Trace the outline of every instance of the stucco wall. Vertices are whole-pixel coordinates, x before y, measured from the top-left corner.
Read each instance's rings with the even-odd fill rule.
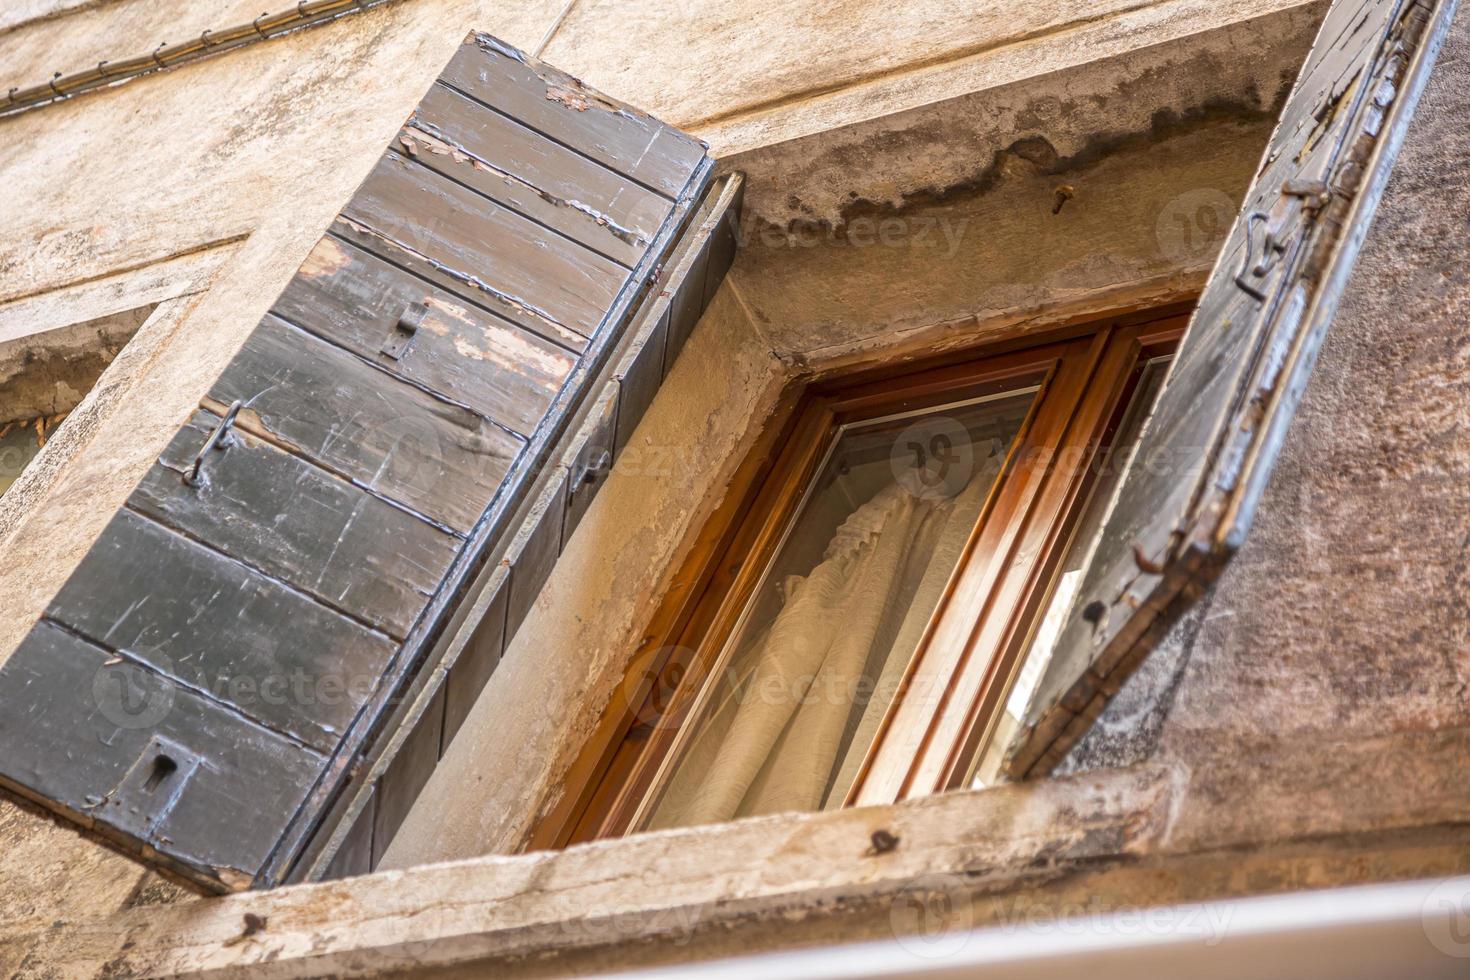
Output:
[[[1073,778],[855,814],[688,832],[615,850],[603,845],[562,856],[508,859],[365,880],[360,896],[345,885],[181,905],[165,917],[144,910],[72,930],[49,920],[104,915],[155,893],[133,867],[9,809],[1,811],[0,964],[165,962],[184,947],[248,962],[271,951],[268,942],[230,945],[244,911],[268,908],[283,948],[346,949],[412,943],[414,956],[431,950],[415,922],[483,937],[460,952],[519,962],[570,934],[555,923],[617,897],[645,909],[704,900],[711,911],[689,930],[651,928],[620,962],[665,961],[688,954],[673,938],[699,936],[701,952],[736,951],[755,942],[816,942],[892,928],[892,890],[935,873],[962,893],[990,889],[966,922],[1003,915],[1006,897],[1049,906],[1099,895],[1115,903],[1241,893],[1466,869],[1470,795],[1459,776],[1470,758],[1465,574],[1470,505],[1470,348],[1465,335],[1470,198],[1470,34],[1465,15],[1418,115],[1378,222],[1246,548],[1199,611],[1124,693],[1072,759]],[[0,296],[14,297],[249,233],[224,280],[202,300],[93,443],[88,461],[56,485],[35,535],[15,544],[0,582],[0,652],[13,645],[178,421],[228,357],[466,28],[476,25],[531,46],[562,7],[408,0],[380,12],[0,123],[5,227],[35,230],[0,244]],[[736,51],[781,31],[732,20],[726,5],[623,4],[620,16],[667,41],[672,23],[699,25],[701,43],[664,43],[678,77],[713,77],[684,103],[629,55],[624,34],[595,28],[613,7],[583,0],[546,54],[615,94],[729,138],[758,178],[759,147],[811,134],[823,110],[845,123],[918,109],[968,69],[1014,53],[992,45],[984,13],[944,20],[945,6],[823,5],[793,28],[811,49],[833,48],[837,91],[827,91],[820,58],[755,85]],[[156,31],[112,19],[127,3],[88,6],[75,36],[110,37],[128,55],[157,45]],[[844,857],[875,825],[896,825],[913,848],[888,869]],[[538,961],[548,971],[607,964],[612,933],[575,935],[566,959]],[[937,79],[913,24],[963,36],[940,55],[953,70]],[[655,845],[667,859],[665,881],[611,875]],[[375,908],[384,910],[374,938],[332,929]],[[33,51],[62,19],[0,35]],[[419,917],[407,903],[453,893],[461,908]],[[1041,195],[1055,174],[1021,170],[1017,186]],[[801,897],[816,882],[830,902],[819,910]],[[822,334],[782,355],[832,347]],[[1067,33],[1038,21],[1038,45]],[[160,182],[160,160],[191,179]],[[756,854],[770,875],[740,875]],[[1006,143],[974,155],[982,171]],[[1151,4],[1179,18],[1190,4]],[[786,318],[827,331],[798,310]]]
[[[0,660],[14,647],[112,513],[275,295],[467,29],[482,28],[524,47],[534,47],[566,6],[559,0],[506,3],[403,0],[323,27],[0,121],[0,170],[7,192],[0,204],[4,228],[24,230],[0,242],[0,302],[156,263],[224,241],[243,239],[217,281],[133,378],[128,395],[90,435],[84,454],[51,484],[9,541],[0,586]],[[860,2],[734,11],[726,3],[612,3],[573,4],[545,55],[623,99],[653,109],[711,139],[717,153],[777,144],[797,136],[928,105],[935,101],[1270,13],[1311,8],[1298,0],[1254,0],[1227,10],[1201,0],[1116,1],[1105,6],[1017,2],[977,11],[942,0],[899,6]],[[73,71],[256,16],[260,4],[57,0],[8,8],[0,27],[1,88],[39,83],[56,71]],[[26,915],[75,906],[21,896],[28,886],[16,877],[4,894]],[[19,843],[11,831],[11,854],[53,853],[69,839],[48,833]],[[75,844],[92,864],[113,860]],[[44,895],[56,879],[42,875],[35,889]],[[99,891],[98,908],[116,907]],[[12,826],[30,822],[7,812]]]

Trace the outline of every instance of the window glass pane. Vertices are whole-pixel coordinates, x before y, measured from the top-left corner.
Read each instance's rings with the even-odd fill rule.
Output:
[[[1053,592],[995,729],[978,765],[971,785],[979,788],[997,781],[999,769],[1031,697],[1044,672],[1098,540],[1100,530],[1122,476],[1136,448],[1140,432],[1162,386],[1171,357],[1161,356],[1144,362],[1133,393],[1123,413],[1088,505],[1076,528]]]
[[[644,826],[656,828],[710,823],[748,815],[833,808],[842,804],[1000,472],[1037,391],[1033,386],[942,406],[843,426],[718,662],[684,732]]]

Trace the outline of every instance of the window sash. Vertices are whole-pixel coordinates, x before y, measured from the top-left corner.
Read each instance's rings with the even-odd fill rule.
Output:
[[[1068,520],[1085,500],[1098,450],[1139,359],[1176,339],[1185,324],[1182,316],[1145,313],[1107,323],[1076,339],[1053,342],[892,377],[891,369],[869,367],[866,376],[826,381],[789,392],[763,443],[754,449],[729,497],[743,499],[711,520],[687,569],[675,579],[689,584],[667,598],[587,754],[574,765],[562,803],[534,832],[529,847],[542,849],[636,830],[678,761],[679,748],[710,684],[719,676],[721,652],[725,650],[841,429],[852,422],[944,404],[988,386],[1003,390],[1040,382],[1037,395],[925,634],[844,804],[884,803],[939,791],[964,780],[1019,667],[1032,621],[1043,607],[1069,536]]]

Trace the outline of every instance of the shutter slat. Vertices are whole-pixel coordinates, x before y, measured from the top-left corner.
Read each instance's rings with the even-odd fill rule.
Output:
[[[657,393],[664,375],[665,348],[670,317],[667,308],[657,319],[649,335],[631,349],[619,377],[619,412],[614,452],[620,456],[628,444],[633,432]]]
[[[624,104],[592,90],[578,80],[543,63],[534,63],[490,36],[478,35],[474,43],[465,45],[440,77],[445,84],[566,146],[673,199],[679,195],[704,156],[704,148],[689,137]]]
[[[416,721],[416,726],[404,742],[401,750],[375,789],[376,804],[373,831],[373,860],[375,865],[401,825],[438,761],[444,714],[444,690],[441,686],[427,709]]]
[[[506,635],[513,635],[526,617],[559,556],[567,507],[567,487],[565,466],[559,466],[554,469],[555,489],[553,494],[537,502],[526,519],[520,534],[521,539],[509,584]]]
[[[290,735],[326,753],[333,750],[398,647],[390,638],[348,619],[273,580],[128,510],[116,515],[51,606],[49,617],[107,650],[117,650],[190,687],[206,691],[263,726]],[[168,580],[152,583],[146,602],[139,603],[135,581],[117,572],[147,556]],[[280,623],[291,623],[290,638],[279,635]]]
[[[200,490],[185,484],[182,478],[221,419],[202,410],[180,431],[131,496],[129,505],[157,520],[319,598],[323,602],[398,637],[404,636],[453,557],[458,540],[444,531],[257,438],[239,432],[229,449],[211,451],[202,464],[206,482]],[[261,513],[278,514],[278,519],[260,521]]]
[[[454,738],[500,661],[504,647],[509,574],[503,567],[496,570],[497,580],[486,589],[470,613],[476,623],[469,640],[460,654],[448,667],[445,685],[447,691],[443,742],[446,747]]]
[[[585,338],[594,335],[629,272],[606,258],[559,235],[403,156],[386,154],[345,211],[343,217],[363,227],[388,248],[421,257],[449,279],[455,292],[472,294],[505,305],[518,321],[542,328],[537,332],[571,331]]]
[[[237,816],[294,811],[325,766],[324,757],[166,679],[43,621],[34,629],[0,669],[0,690],[5,696],[0,722],[6,778],[19,783],[28,797],[45,799],[68,813],[154,847],[173,867],[176,862],[206,867],[225,884],[241,885],[265,860],[279,835],[275,826]],[[159,755],[167,756],[177,767],[150,790]],[[230,824],[230,834],[220,834],[222,820]]]
[[[619,411],[619,385],[613,384],[606,387],[583,427],[586,438],[573,448],[568,457],[567,498],[567,511],[562,531],[562,546],[570,538],[610,472],[614,455],[617,422]]]
[[[423,165],[454,179],[611,259],[631,268],[650,245],[668,211],[668,200],[653,192],[631,184],[623,177],[498,114],[488,112],[455,91],[435,85],[399,138],[401,147]]]
[[[461,404],[522,435],[528,435],[545,414],[576,362],[575,354],[409,274],[346,242],[324,237],[272,311],[294,325],[336,343],[400,377]],[[381,353],[394,336],[399,318],[416,307],[424,311],[417,329],[395,359]]]
[[[1334,0],[1281,117],[1257,177],[1192,319],[1178,356],[1097,539],[1096,550],[1011,751],[1007,767],[1012,776],[1044,774],[1062,758],[1169,625],[1239,548],[1332,314],[1368,228],[1403,132],[1448,24],[1451,5],[1440,0]]]
[[[476,306],[544,338],[569,351],[580,354],[586,351],[588,344],[587,336],[537,313],[513,301],[509,293],[470,274],[445,265],[405,244],[385,236],[344,216],[338,218],[331,228],[331,237],[354,245],[382,260],[436,285],[471,305]]]
[[[272,316],[267,316],[212,388],[211,397],[225,407],[237,400],[248,402],[235,425],[243,432],[260,434],[462,534],[468,531],[484,510],[524,442],[476,414],[393,379],[349,353],[301,331]]]

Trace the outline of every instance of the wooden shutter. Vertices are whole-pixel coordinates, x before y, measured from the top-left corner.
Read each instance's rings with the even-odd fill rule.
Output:
[[[739,178],[714,182],[704,145],[486,36],[472,33],[255,330],[0,671],[0,787],[134,856],[207,890],[241,889],[285,880],[307,850],[332,830],[329,819],[383,745],[404,739],[394,727],[433,675],[438,717],[408,733],[415,751],[396,754],[395,785],[419,785],[443,749],[446,711],[461,716],[498,658],[497,639],[455,660],[457,684],[445,685],[444,629],[489,570],[506,591],[485,600],[500,603],[502,634],[534,593],[612,456],[573,444],[596,408],[608,449],[637,419],[675,348],[672,335],[691,326],[733,255],[730,200]],[[631,340],[658,328],[657,368],[628,360]],[[669,259],[691,251],[702,257],[696,272]]]
[[[1334,0],[1290,96],[1235,227],[1217,263],[1130,467],[1115,497],[1078,596],[1027,712],[1006,767],[1013,778],[1046,773],[1063,757],[1170,624],[1240,547],[1337,303],[1367,230],[1410,116],[1450,21],[1453,0]]]

